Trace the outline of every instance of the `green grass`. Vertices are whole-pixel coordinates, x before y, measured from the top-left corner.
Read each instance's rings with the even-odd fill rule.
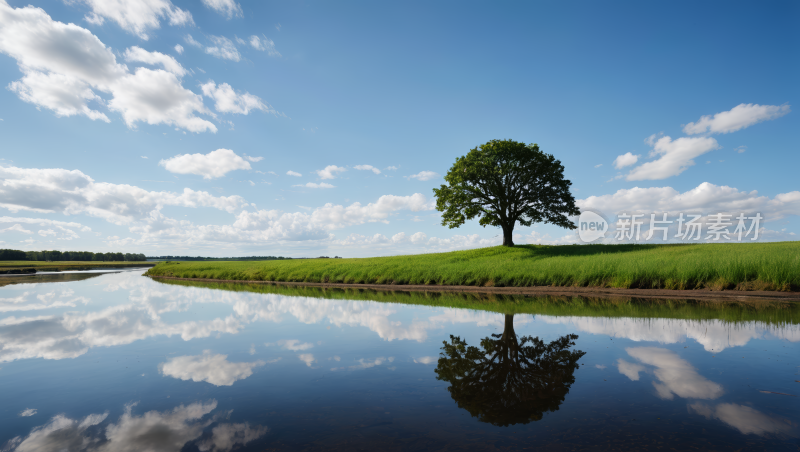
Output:
[[[609,245],[496,247],[446,253],[355,259],[312,259],[281,261],[177,262],[159,263],[148,271],[147,275],[234,280],[316,282],[370,284],[423,284],[526,287],[531,286],[564,286],[587,287],[689,289],[800,290],[800,242],[777,242],[773,243],[665,245]]]
[[[161,280],[166,284],[231,291],[344,300],[357,300],[478,310],[509,314],[527,314],[557,316],[655,318],[698,320],[718,319],[729,322],[758,321],[773,325],[800,324],[800,303],[781,301],[721,301],[650,299],[623,297],[609,299],[586,297],[546,296],[535,296],[442,292],[435,291],[427,292],[381,291],[366,289],[347,289],[272,285],[274,284],[230,283]]]

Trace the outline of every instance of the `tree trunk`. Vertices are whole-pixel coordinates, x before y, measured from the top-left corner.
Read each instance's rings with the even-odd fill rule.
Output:
[[[512,238],[513,227],[513,223],[511,226],[502,226],[503,232],[503,246],[512,247],[514,246]]]

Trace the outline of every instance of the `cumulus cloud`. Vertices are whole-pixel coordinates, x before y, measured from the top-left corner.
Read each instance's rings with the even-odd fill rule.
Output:
[[[166,70],[140,67],[131,72],[126,66],[117,62],[114,53],[89,31],[74,24],[66,24],[52,20],[44,10],[30,6],[22,8],[12,8],[4,1],[0,5],[0,53],[5,53],[16,60],[23,77],[8,86],[24,101],[53,111],[59,116],[83,115],[94,120],[110,121],[104,112],[88,107],[91,103],[121,114],[129,128],[135,128],[138,122],[171,125],[195,132],[209,131],[216,132],[216,126],[195,114],[211,114],[202,103],[202,97],[183,87],[179,76]],[[180,65],[163,54],[145,51],[137,48],[128,49],[132,61],[158,64],[180,73]],[[105,100],[97,92],[109,95],[111,99]],[[120,2],[98,2],[117,6]],[[133,5],[139,1],[122,3]]]
[[[174,46],[174,50],[179,54],[182,54],[184,50],[183,46],[179,45],[181,44],[177,44]]]
[[[128,0],[120,1],[98,0],[78,0],[91,8],[91,12],[84,18],[88,22],[99,26],[107,19],[112,20],[125,30],[145,40],[149,39],[148,31],[160,28],[160,20],[167,19],[171,25],[190,25],[194,23],[190,13],[175,6],[168,0]]]
[[[249,44],[255,49],[261,51],[266,51],[269,56],[279,57],[282,55],[275,49],[275,45],[272,40],[265,37],[259,37],[253,34],[249,39]]]
[[[594,209],[607,213],[656,212],[672,213],[683,212],[719,212],[752,213],[759,212],[769,221],[800,214],[800,190],[779,194],[772,198],[765,196],[759,196],[757,191],[744,192],[732,187],[715,185],[705,182],[695,188],[682,193],[671,187],[659,187],[623,189],[609,195],[593,196],[575,201],[581,209]]]
[[[693,159],[711,151],[719,148],[717,141],[710,137],[683,137],[673,140],[668,136],[658,137],[653,135],[645,141],[653,147],[649,157],[660,157],[656,160],[647,162],[632,169],[626,176],[626,180],[632,181],[643,180],[659,180],[678,175],[695,164]]]
[[[23,210],[43,213],[84,214],[101,218],[116,224],[126,224],[140,220],[150,220],[159,218],[159,211],[165,206],[202,207],[211,207],[233,213],[245,205],[245,200],[239,196],[217,197],[202,191],[196,191],[186,188],[180,193],[162,191],[156,192],[129,185],[97,182],[79,170],[51,169],[30,169],[0,166],[0,206],[15,212]]]
[[[290,170],[285,173],[290,176],[299,177],[303,176],[301,175],[303,174]]]
[[[740,130],[761,122],[778,118],[787,114],[791,111],[788,104],[779,106],[771,105],[746,104],[742,103],[730,110],[711,115],[702,116],[698,121],[689,123],[684,126],[683,131],[690,135],[694,134],[709,133],[716,134],[720,133],[725,134]]]
[[[225,83],[218,85],[212,80],[202,85],[201,84],[202,93],[215,100],[215,108],[218,112],[225,113],[235,113],[247,115],[252,110],[260,110],[275,113],[272,107],[262,101],[259,97],[246,93],[237,93],[229,84]]]
[[[208,37],[214,45],[205,47],[204,50],[207,54],[214,56],[218,58],[231,60],[237,62],[241,60],[241,55],[233,42],[229,39],[225,37],[212,35]]]
[[[381,171],[377,168],[376,168],[371,165],[356,165],[354,168],[357,170],[367,171],[371,171],[375,174],[381,174]]]
[[[227,361],[227,355],[217,354],[211,354],[211,350],[206,350],[202,355],[190,356],[181,356],[175,357],[164,363],[159,364],[159,372],[164,375],[183,380],[191,380],[197,382],[204,381],[217,386],[232,386],[236,381],[244,379],[252,375],[252,369],[264,365],[264,361],[234,363]]]
[[[316,189],[326,189],[335,188],[335,186],[331,184],[327,183],[319,183],[309,182],[303,185],[292,185],[295,187],[302,187]]]
[[[626,154],[620,155],[613,161],[615,168],[619,169],[636,164],[640,156],[632,154],[631,152],[627,152]],[[603,165],[595,165],[596,168]]]
[[[24,417],[29,417],[34,415],[37,413],[37,409],[28,408],[19,413],[19,416]]]
[[[190,444],[189,448],[215,452],[228,452],[257,439],[267,433],[268,429],[259,425],[219,423],[211,429],[210,437],[202,439],[204,430],[216,421],[219,416],[209,418],[206,416],[217,408],[217,400],[177,406],[171,410],[146,412],[142,415],[134,414],[133,410],[137,404],[133,403],[125,406],[125,410],[116,423],[110,423],[103,429],[89,429],[106,421],[108,413],[92,414],[81,419],[73,419],[61,414],[54,417],[46,424],[34,428],[28,436],[11,439],[9,450],[21,451],[35,451],[88,450],[99,452],[167,451],[180,450]]]
[[[230,19],[234,17],[243,17],[243,12],[241,6],[233,0],[202,0],[202,3],[206,6],[216,11],[227,18]]]
[[[335,166],[337,165],[329,165],[324,168],[325,169],[319,170],[314,171],[320,178],[324,180],[329,179],[334,179],[338,173],[345,172],[346,168]]]
[[[158,52],[149,52],[137,46],[134,46],[127,49],[124,54],[125,60],[129,62],[140,62],[151,65],[159,65],[163,67],[163,69],[180,77],[185,75],[186,71],[174,57]]]
[[[172,173],[181,174],[190,174],[201,175],[205,179],[212,179],[222,177],[230,171],[239,170],[247,170],[252,169],[250,164],[243,158],[231,150],[227,149],[218,149],[207,154],[183,154],[167,159],[159,161],[159,164]]]
[[[416,179],[420,181],[427,181],[441,176],[438,173],[430,171],[421,171],[421,172],[414,175],[411,175],[406,178],[411,179]]]

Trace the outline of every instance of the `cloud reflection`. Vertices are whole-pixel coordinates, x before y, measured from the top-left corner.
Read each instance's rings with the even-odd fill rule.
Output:
[[[778,328],[758,322],[728,322],[720,320],[691,320],[658,318],[654,319],[589,317],[560,316],[556,317],[539,316],[540,319],[549,324],[568,324],[583,332],[604,335],[616,338],[624,338],[634,341],[649,341],[670,344],[683,342],[687,339],[692,339],[702,345],[706,351],[718,352],[730,347],[744,346],[752,339],[776,338],[794,342],[800,342],[800,325],[785,325]]]
[[[625,348],[630,356],[645,364],[655,367],[653,373],[660,383],[652,382],[658,396],[663,399],[671,400],[676,395],[683,398],[710,399],[716,399],[723,394],[722,386],[705,378],[697,373],[696,369],[687,361],[681,358],[675,353],[667,349],[655,347]],[[645,370],[644,366],[628,363],[620,359],[618,365],[620,372],[632,380],[639,380],[638,372]]]
[[[227,361],[227,355],[217,354],[211,354],[211,350],[207,350],[201,355],[193,356],[189,355],[175,357],[164,363],[159,364],[159,372],[164,375],[183,380],[191,380],[197,382],[204,381],[217,386],[231,386],[234,382],[252,376],[253,368],[265,365],[264,361],[234,363]]]
[[[160,412],[152,410],[141,415],[132,413],[136,403],[125,406],[125,411],[116,423],[110,423],[104,429],[92,428],[99,425],[108,417],[108,413],[90,415],[80,419],[72,419],[62,415],[55,416],[47,423],[32,430],[28,436],[12,438],[3,450],[22,452],[32,451],[41,452],[79,451],[96,452],[120,452],[149,451],[178,452],[190,443],[194,443],[200,451],[227,452],[240,445],[246,445],[267,433],[267,427],[242,424],[219,423],[211,429],[210,435],[205,429],[219,420],[219,416],[207,417],[217,406],[217,400],[212,400],[207,403],[195,403]]]
[[[724,403],[713,406],[711,406],[699,402],[688,405],[689,411],[697,413],[709,419],[717,419],[740,431],[743,434],[747,434],[764,435],[770,433],[787,433],[795,429],[788,420],[772,417],[750,407],[742,405],[730,403]]]

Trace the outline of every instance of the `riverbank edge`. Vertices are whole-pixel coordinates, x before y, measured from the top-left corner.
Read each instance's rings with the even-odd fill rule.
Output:
[[[520,287],[497,287],[442,285],[407,285],[324,283],[247,280],[229,280],[205,278],[185,278],[166,276],[143,275],[155,280],[167,280],[222,283],[257,284],[308,287],[350,289],[362,289],[379,291],[416,292],[452,292],[535,296],[540,295],[563,296],[576,296],[602,298],[621,297],[672,299],[694,299],[728,301],[785,301],[800,302],[800,292],[713,290],[708,289],[686,290],[652,289],[625,289],[590,287],[568,287],[546,286]]]
[[[154,262],[139,262],[137,263],[123,263],[95,264],[85,265],[77,264],[55,265],[36,265],[26,266],[4,267],[0,264],[0,274],[30,275],[40,272],[54,272],[66,270],[82,270],[105,269],[122,268],[153,267],[158,263]]]

